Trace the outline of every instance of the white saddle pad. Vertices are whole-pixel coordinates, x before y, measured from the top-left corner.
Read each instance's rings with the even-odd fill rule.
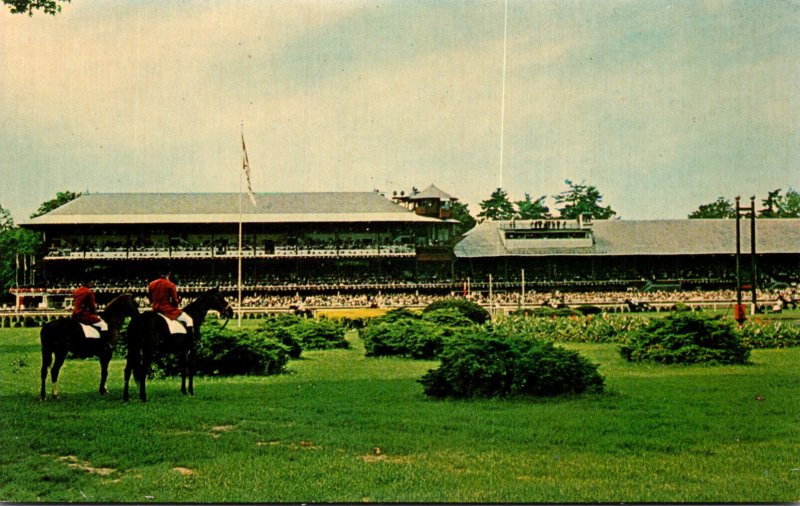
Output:
[[[96,338],[100,338],[100,332],[98,328],[91,325],[80,323],[86,338],[90,338],[94,339]]]
[[[169,330],[171,334],[185,334],[187,333],[186,329],[183,324],[176,320],[172,320],[160,313],[157,313],[167,322]]]

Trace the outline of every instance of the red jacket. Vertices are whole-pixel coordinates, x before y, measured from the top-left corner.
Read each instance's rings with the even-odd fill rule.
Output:
[[[72,317],[82,323],[87,324],[92,324],[101,321],[98,315],[93,291],[88,287],[82,286],[73,292],[73,304]]]
[[[176,285],[166,278],[159,278],[152,282],[148,286],[148,296],[151,302],[153,311],[160,313],[174,320],[183,313],[178,307],[179,299],[177,293]]]

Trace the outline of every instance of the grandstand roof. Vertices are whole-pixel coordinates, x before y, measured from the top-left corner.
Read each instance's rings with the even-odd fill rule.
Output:
[[[734,254],[736,247],[735,239],[736,233],[735,220],[686,220],[659,220],[637,221],[614,220],[608,221],[594,221],[592,226],[594,241],[591,247],[561,248],[556,249],[508,247],[501,237],[501,226],[510,225],[509,221],[488,221],[480,224],[467,233],[462,241],[455,246],[455,255],[460,258],[477,258],[481,257],[567,255],[576,256],[613,255],[617,256],[634,255],[675,255]],[[759,219],[756,223],[756,250],[758,254],[769,253],[800,253],[800,219]],[[750,220],[741,220],[741,251],[746,254],[750,252]]]
[[[239,223],[239,193],[97,193],[84,195],[42,216],[28,220],[22,225],[33,226],[77,224]],[[417,215],[375,192],[310,192],[306,193],[255,193],[256,207],[244,195],[242,203],[242,221],[246,223],[339,222],[417,222],[442,223],[442,220]]]

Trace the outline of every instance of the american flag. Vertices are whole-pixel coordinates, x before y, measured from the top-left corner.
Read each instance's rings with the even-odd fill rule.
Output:
[[[248,197],[254,206],[258,206],[257,205],[254,194],[252,190],[251,182],[250,177],[250,171],[249,162],[246,150],[245,141],[242,132],[243,161],[243,170],[246,178],[247,184]]]

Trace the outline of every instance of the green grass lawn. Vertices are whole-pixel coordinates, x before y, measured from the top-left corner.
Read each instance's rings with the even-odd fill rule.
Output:
[[[60,379],[61,400],[38,401],[39,350],[37,329],[0,329],[0,501],[25,502],[412,502],[788,502],[800,500],[800,349],[753,351],[752,365],[722,367],[633,365],[622,361],[613,345],[569,345],[599,363],[607,384],[606,394],[543,400],[430,401],[416,380],[437,363],[364,357],[360,340],[353,334],[351,350],[305,352],[303,359],[290,362],[288,374],[269,377],[198,378],[195,398],[182,397],[177,379],[157,380],[148,383],[149,403],[121,402],[123,360],[112,361],[108,397],[96,394],[99,371],[97,360],[68,360]]]

